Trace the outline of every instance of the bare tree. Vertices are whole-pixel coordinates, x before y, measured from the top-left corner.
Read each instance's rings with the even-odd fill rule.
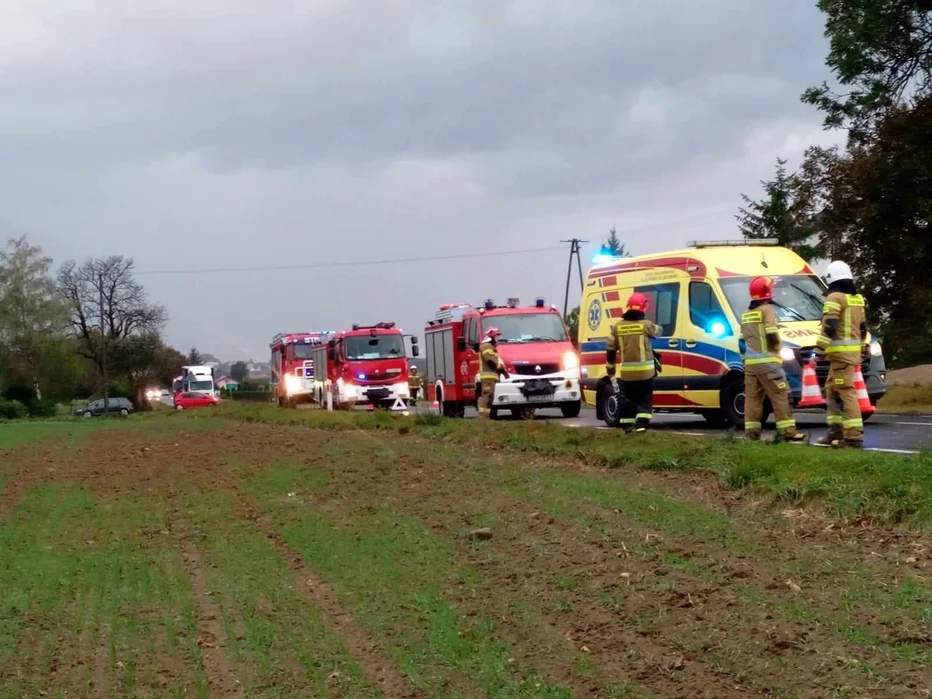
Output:
[[[79,342],[81,353],[96,364],[99,370],[104,370],[100,328],[103,324],[103,339],[108,349],[132,337],[148,333],[157,333],[168,319],[162,306],[149,303],[143,287],[133,278],[134,264],[132,260],[119,256],[91,259],[79,266],[73,261],[66,262],[60,269],[57,276],[57,291],[69,308],[71,330]]]

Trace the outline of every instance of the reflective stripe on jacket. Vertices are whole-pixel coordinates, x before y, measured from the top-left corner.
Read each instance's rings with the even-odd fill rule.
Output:
[[[621,319],[611,329],[607,344],[608,353],[612,356],[619,352],[621,361],[620,378],[624,381],[637,381],[652,379],[656,374],[651,338],[656,337],[661,331],[660,327],[648,320],[629,320]],[[605,367],[610,375],[615,369],[615,364],[609,361]]]
[[[827,298],[823,307],[822,332],[816,344],[834,361],[846,364],[860,364],[865,335],[862,331],[866,321],[866,311],[864,299],[860,294],[845,294],[841,292],[831,292]]]
[[[779,335],[778,321],[775,310],[771,304],[765,302],[744,313],[741,318],[741,335],[745,345],[744,358],[745,370],[746,374],[763,374],[771,371],[773,367],[782,365],[782,360],[780,356],[781,342]]]

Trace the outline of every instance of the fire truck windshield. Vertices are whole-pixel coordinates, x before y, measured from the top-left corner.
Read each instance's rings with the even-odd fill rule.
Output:
[[[314,345],[310,344],[294,344],[293,349],[294,359],[302,359],[300,360],[312,359],[313,355]]]
[[[346,358],[351,361],[402,358],[406,355],[402,335],[379,335],[375,337],[367,336],[355,336],[347,337],[345,341],[345,350]]]
[[[501,331],[501,335],[498,339],[499,342],[564,342],[568,340],[564,326],[559,316],[555,313],[530,313],[526,314],[505,314],[484,319],[484,328],[496,327]]]

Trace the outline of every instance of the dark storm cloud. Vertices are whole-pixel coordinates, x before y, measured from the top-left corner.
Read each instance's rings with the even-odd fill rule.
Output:
[[[361,56],[346,66],[333,57],[318,65],[313,45],[321,30],[310,22],[305,41],[298,31],[284,37],[292,42],[292,65],[285,50],[271,56],[261,47],[256,49],[258,65],[249,63],[254,44],[244,33],[244,46],[229,45],[223,63],[213,55],[217,44],[178,46],[188,65],[174,56],[162,75],[149,61],[130,61],[127,67],[91,59],[86,74],[61,65],[72,81],[62,93],[31,95],[29,80],[17,80],[24,115],[54,112],[49,129],[5,134],[2,147],[9,155],[40,156],[42,160],[105,161],[155,157],[171,153],[200,153],[214,168],[285,168],[313,164],[361,165],[401,157],[466,157],[502,187],[511,178],[533,193],[536,179],[548,192],[586,190],[595,182],[658,173],[674,161],[725,149],[756,124],[782,112],[802,111],[793,104],[823,49],[812,30],[814,11],[802,3],[749,3],[743,0],[696,3],[608,1],[604,2],[514,3],[510,24],[499,24],[482,2],[469,14],[462,3],[438,3],[450,12],[418,10],[430,3],[394,3],[414,27],[426,21],[438,22],[437,37],[422,29],[422,39],[398,31],[393,46],[355,47]],[[147,32],[147,24],[135,22],[121,44]],[[38,79],[57,85],[54,73]],[[138,84],[133,81],[133,63],[139,68]]]

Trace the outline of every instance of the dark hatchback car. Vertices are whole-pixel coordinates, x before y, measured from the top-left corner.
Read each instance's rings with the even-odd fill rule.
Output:
[[[113,397],[108,399],[108,412],[111,414],[119,414],[125,416],[133,412],[134,408],[129,399],[121,397]],[[82,407],[78,408],[73,411],[74,415],[89,417],[100,416],[104,414],[104,402],[102,398],[88,403]]]

